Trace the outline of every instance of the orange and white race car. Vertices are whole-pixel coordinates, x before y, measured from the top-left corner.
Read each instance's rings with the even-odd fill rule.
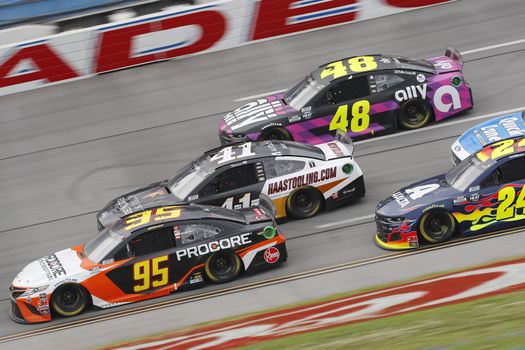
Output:
[[[273,208],[269,200],[263,198],[259,207],[237,211],[203,205],[167,206],[145,210],[126,216],[101,232],[85,244],[60,251],[30,263],[15,278],[10,289],[11,308],[10,315],[15,322],[32,323],[50,321],[53,315],[74,316],[91,306],[106,308],[166,295],[182,288],[210,282],[221,283],[231,281],[242,272],[252,272],[279,264],[287,259],[285,239],[275,223]]]
[[[300,219],[314,216],[324,207],[329,209],[365,195],[365,188],[362,171],[352,156],[353,145],[350,139],[344,135],[338,134],[339,139],[314,146],[290,141],[266,141],[250,142],[219,148],[206,152],[199,158],[183,168],[171,179],[151,184],[123,195],[109,202],[97,215],[99,229],[102,229],[122,217],[134,212],[161,205],[174,205],[184,203],[196,203],[220,206],[231,209],[239,209],[257,205],[261,194],[268,195],[275,205],[277,218],[288,216]]]

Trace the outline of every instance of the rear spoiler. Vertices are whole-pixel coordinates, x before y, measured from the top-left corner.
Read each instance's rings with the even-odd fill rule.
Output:
[[[445,56],[455,61],[460,65],[461,69],[463,68],[463,60],[462,56],[458,50],[453,47],[447,47],[445,51]]]
[[[354,146],[353,142],[349,136],[343,130],[339,129],[337,129],[335,137],[336,140],[344,144],[349,152],[352,157],[353,155]]]
[[[273,204],[272,200],[266,195],[261,193],[259,197],[259,202],[257,206],[253,206],[248,208],[244,208],[240,210],[246,218],[246,223],[252,224],[258,222],[262,222],[271,221],[275,223],[276,208]]]

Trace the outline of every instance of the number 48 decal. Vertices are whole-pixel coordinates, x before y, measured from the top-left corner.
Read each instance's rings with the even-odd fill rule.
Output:
[[[368,129],[370,122],[370,105],[369,101],[365,100],[355,102],[352,106],[351,115],[352,117],[349,124],[348,119],[348,105],[343,105],[339,106],[335,114],[330,123],[329,130],[331,131],[339,129],[343,130],[346,134],[350,123],[350,131],[355,133],[364,131],[364,130]]]

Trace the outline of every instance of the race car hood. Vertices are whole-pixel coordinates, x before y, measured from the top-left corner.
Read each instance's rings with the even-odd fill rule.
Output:
[[[461,192],[445,183],[445,175],[440,175],[413,184],[397,191],[384,200],[379,203],[376,208],[376,214],[391,217],[406,217],[411,211],[419,208],[433,205],[435,203],[456,195]]]
[[[471,154],[475,153],[488,144],[512,137],[525,135],[525,124],[523,118],[523,112],[520,112],[498,117],[487,121],[477,125],[463,133],[451,146],[453,154],[460,160],[467,158]]]
[[[287,117],[291,114],[297,115],[298,111],[287,105],[283,99],[285,94],[275,94],[250,102],[227,114],[220,123],[219,128],[220,133],[230,134],[249,133],[254,132],[267,125],[284,125],[282,120],[286,120],[286,125],[288,121]]]
[[[122,217],[129,214],[146,209],[159,206],[179,204],[180,200],[168,191],[167,180],[155,183],[154,183],[125,194],[111,201],[96,215],[99,222],[99,230],[104,227],[106,227]]]
[[[13,281],[13,285],[19,287],[29,287],[33,288],[45,286],[62,279],[75,275],[83,270],[80,265],[82,260],[81,259],[76,251],[72,249],[65,249],[52,255],[46,256],[30,263],[17,275]]]

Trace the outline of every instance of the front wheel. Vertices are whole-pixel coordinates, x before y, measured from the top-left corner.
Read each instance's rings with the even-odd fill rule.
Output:
[[[292,141],[293,139],[292,135],[285,129],[280,127],[276,127],[274,128],[268,129],[264,131],[263,132],[260,138],[262,140],[275,140],[288,141]]]
[[[419,223],[419,232],[423,239],[430,243],[441,243],[449,240],[455,232],[456,222],[454,218],[450,213],[443,211],[429,211],[424,214]]]
[[[300,188],[291,193],[288,198],[286,204],[286,210],[288,215],[294,218],[299,219],[303,219],[315,216],[320,212],[324,199],[320,192],[316,188],[307,187],[305,188]]]
[[[232,252],[217,252],[212,255],[208,260],[205,266],[206,275],[208,279],[215,283],[225,283],[234,280],[240,273],[242,264],[238,255]]]
[[[428,102],[424,100],[410,100],[401,105],[399,112],[399,123],[402,128],[411,130],[412,129],[419,129],[428,124],[431,119],[432,113],[432,109]]]
[[[69,283],[61,285],[53,294],[51,301],[52,309],[58,314],[65,317],[75,316],[81,313],[89,305],[89,293],[81,286]]]

